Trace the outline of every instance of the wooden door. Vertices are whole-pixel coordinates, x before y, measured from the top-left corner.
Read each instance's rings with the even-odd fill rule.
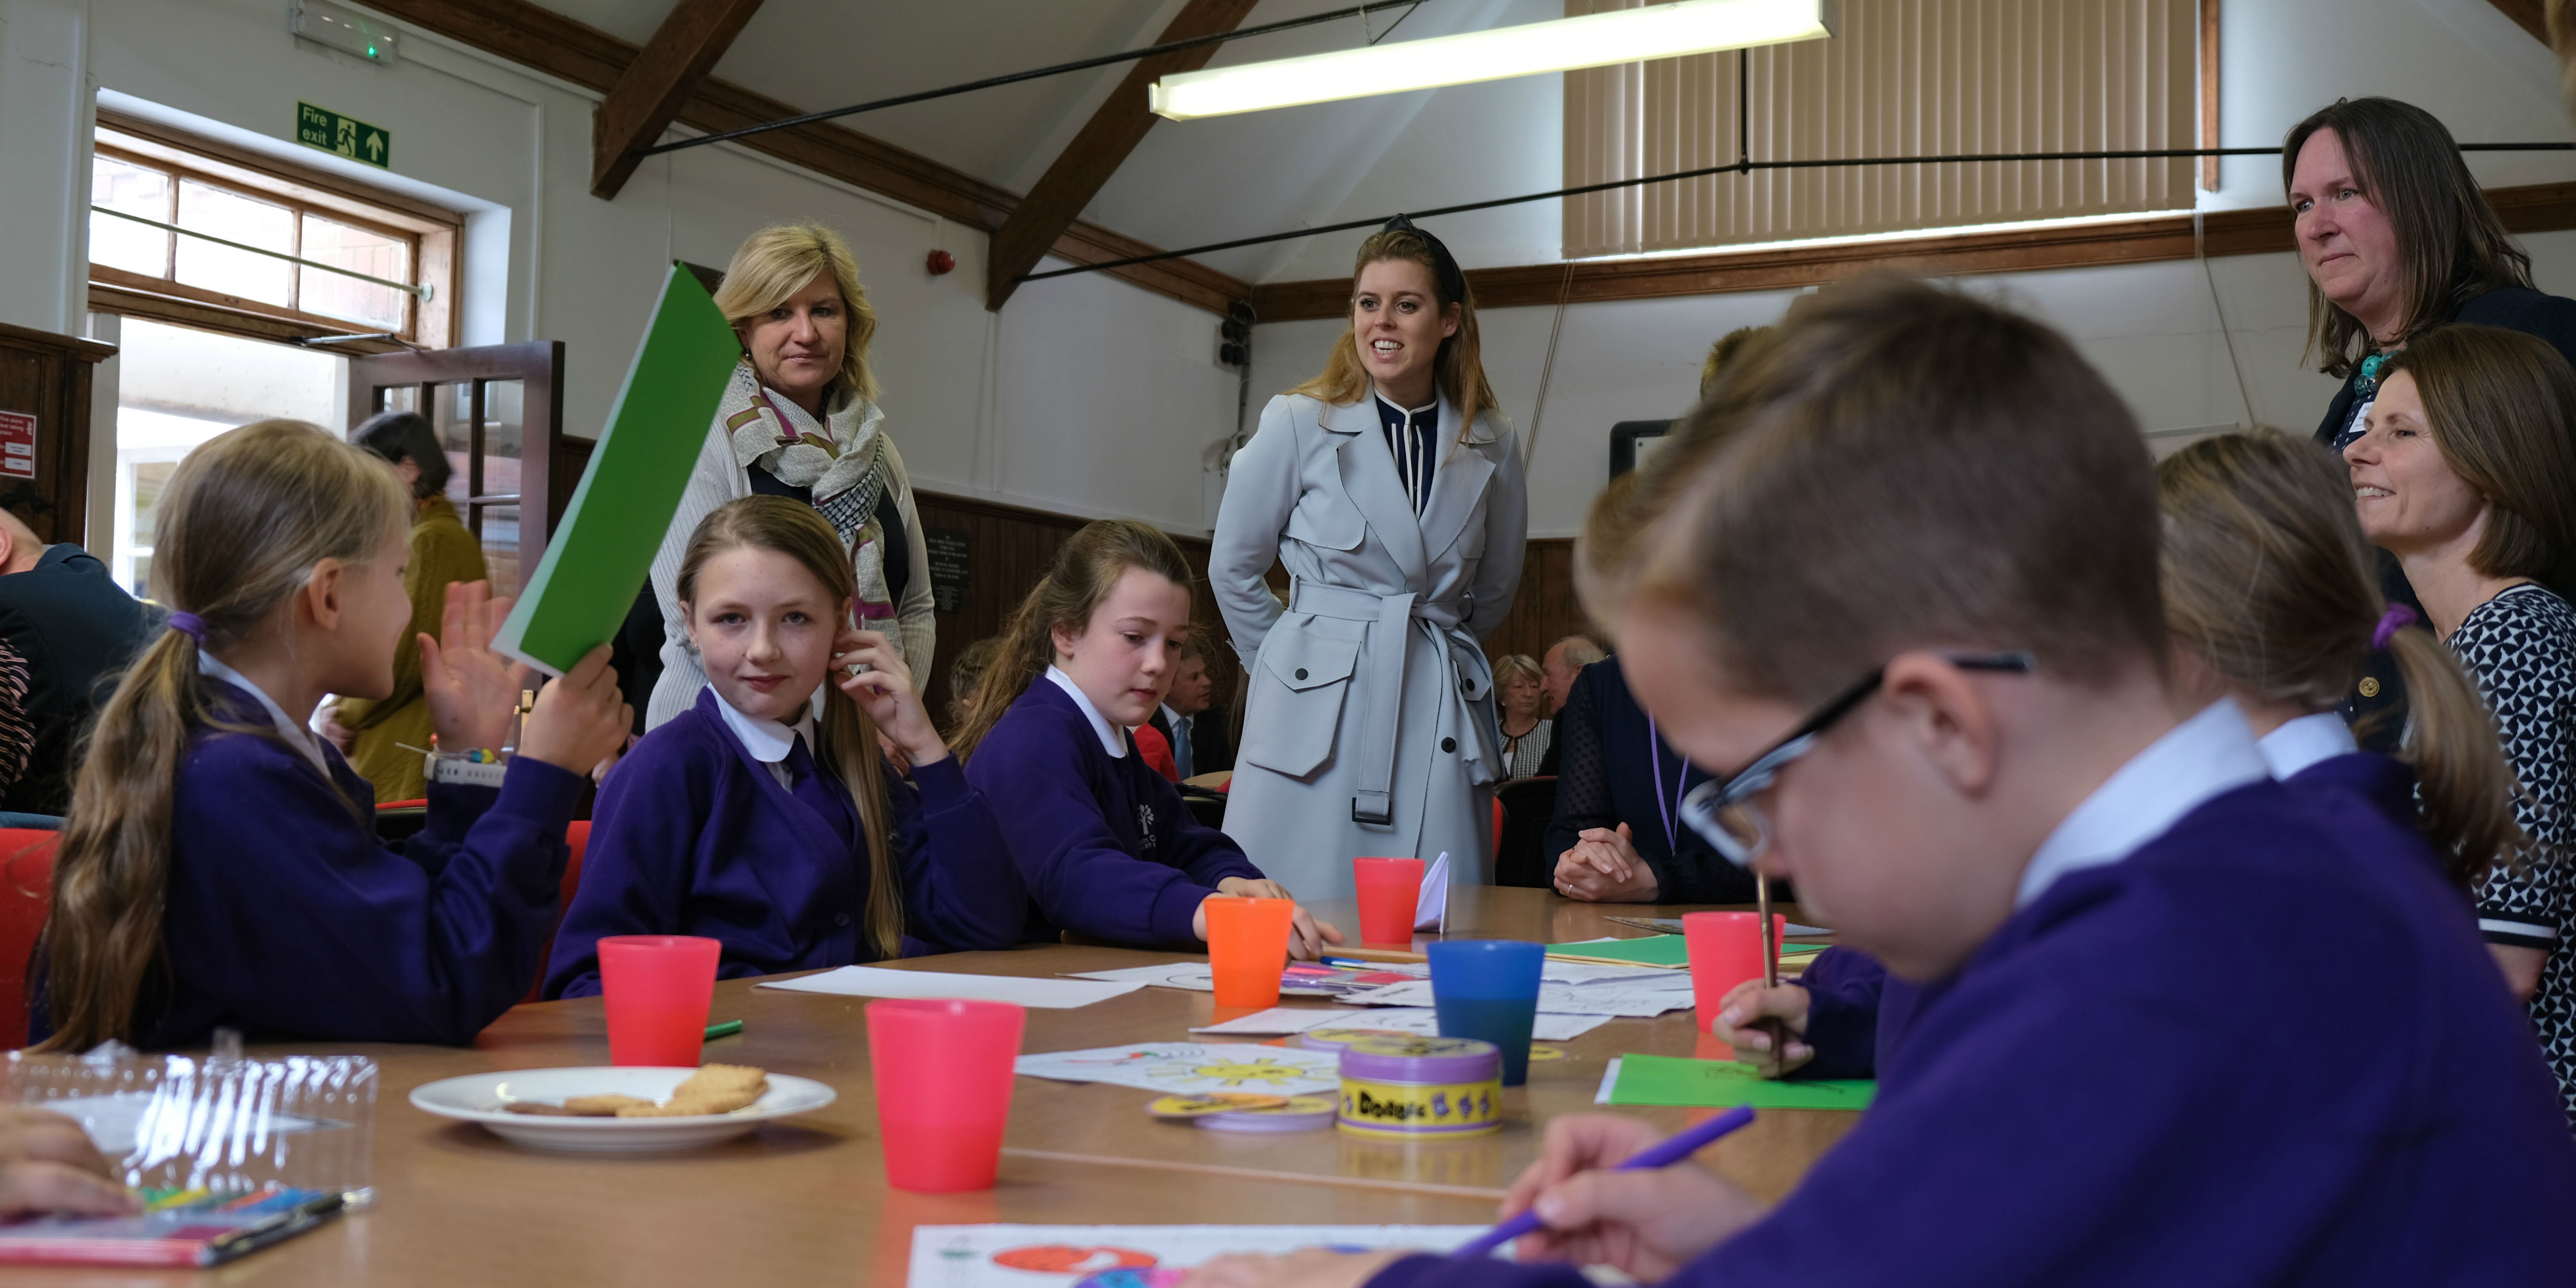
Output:
[[[384,410],[411,410],[428,417],[457,468],[447,491],[469,529],[482,542],[495,594],[517,594],[524,569],[533,569],[561,512],[586,451],[568,449],[562,427],[564,344],[557,340],[395,353],[349,359],[349,414],[351,427]]]

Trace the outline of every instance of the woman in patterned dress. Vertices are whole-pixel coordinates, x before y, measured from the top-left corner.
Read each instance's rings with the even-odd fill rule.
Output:
[[[2344,449],[2364,533],[2399,558],[2432,626],[2478,680],[2523,788],[2516,817],[2531,846],[2498,862],[2477,891],[2479,923],[2512,988],[2528,1000],[2537,1034],[2557,1074],[2571,1121],[2576,1121],[2576,958],[2567,949],[2575,925],[2570,847],[2576,836],[2570,757],[2576,750],[2576,610],[2552,588],[2576,579],[2576,435],[2576,369],[2540,338],[2500,328],[2457,323],[2421,335],[2387,364],[2363,434]]]

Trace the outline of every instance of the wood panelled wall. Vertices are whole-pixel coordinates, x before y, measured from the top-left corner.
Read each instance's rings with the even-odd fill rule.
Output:
[[[972,559],[967,588],[958,611],[937,613],[938,641],[933,673],[922,685],[927,707],[944,723],[950,700],[950,677],[955,657],[971,643],[999,634],[1013,611],[1048,570],[1062,545],[1089,521],[1080,518],[964,497],[918,490],[916,502],[924,532],[961,531],[968,535]],[[1223,624],[1205,580],[1210,543],[1204,538],[1174,536],[1194,575],[1193,596],[1199,632],[1220,643],[1226,638]],[[1220,703],[1232,694],[1238,674],[1230,648],[1220,648],[1212,665]]]
[[[938,643],[933,673],[922,686],[930,709],[944,720],[954,659],[968,644],[999,634],[1010,614],[1045,573],[1062,546],[1086,521],[1076,517],[921,490],[916,502],[925,531],[965,531],[973,551],[969,583],[958,611],[937,613]],[[1572,540],[1559,538],[1529,541],[1521,585],[1511,612],[1486,642],[1489,657],[1520,651],[1538,657],[1556,640],[1587,627],[1571,579]],[[1210,545],[1205,538],[1174,536],[1196,579],[1193,591],[1199,632],[1222,645],[1229,639],[1205,578]],[[1241,674],[1230,646],[1217,648],[1213,667],[1220,710],[1236,691]]]

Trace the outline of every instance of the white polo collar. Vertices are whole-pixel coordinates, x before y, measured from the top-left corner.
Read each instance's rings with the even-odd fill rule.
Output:
[[[2029,906],[2060,878],[2072,872],[2122,861],[2208,800],[2243,785],[2269,778],[2272,773],[2234,701],[2224,698],[2175,727],[2122,766],[2072,810],[2044,840],[2023,871],[2015,907]]]
[[[803,736],[811,756],[816,745],[814,718],[809,706],[794,726],[775,721],[751,717],[734,708],[711,684],[709,690],[727,727],[752,757],[761,764],[778,765],[790,755],[795,738]]]
[[[285,741],[305,757],[329,781],[332,777],[318,737],[306,724],[292,719],[279,703],[246,676],[224,663],[209,651],[201,648],[197,652],[199,672],[230,683],[250,693],[268,713]]]
[[[1050,665],[1045,676],[1068,694],[1091,723],[1107,754],[1113,758],[1123,758],[1127,752],[1124,732],[1107,719],[1096,707],[1070,676],[1057,667]]]
[[[2258,741],[2258,749],[2275,779],[2285,780],[2327,759],[2358,752],[2358,744],[2342,717],[2334,712],[2323,712],[2288,720]]]

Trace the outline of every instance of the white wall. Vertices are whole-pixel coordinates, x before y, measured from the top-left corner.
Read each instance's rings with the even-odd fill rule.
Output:
[[[613,400],[669,258],[722,265],[745,234],[770,221],[813,217],[837,227],[853,242],[881,326],[872,353],[884,385],[888,423],[919,486],[1078,512],[1137,516],[1182,531],[1204,531],[1198,453],[1234,425],[1235,375],[1217,364],[1214,316],[1107,278],[1086,278],[1025,292],[998,321],[981,306],[985,236],[915,209],[729,147],[702,148],[646,162],[614,203],[588,195],[593,95],[427,34],[413,33],[400,64],[383,68],[293,42],[280,0],[0,0],[14,42],[26,9],[55,24],[30,73],[13,45],[0,67],[0,173],[40,163],[64,171],[65,101],[85,111],[86,99],[42,80],[46,65],[87,66],[89,87],[310,164],[334,160],[288,142],[299,98],[389,129],[396,184],[472,208],[464,306],[469,344],[549,338],[567,341],[566,417],[572,433],[594,434]],[[0,242],[0,287],[51,281],[84,260],[77,221],[41,236],[18,219],[19,202],[0,206],[11,236]],[[86,152],[41,197],[42,209],[86,201]],[[957,256],[953,274],[932,278],[923,263],[934,247]],[[79,320],[76,278],[47,307]],[[0,304],[0,316],[44,326],[48,311]],[[31,118],[19,92],[50,94]]]

